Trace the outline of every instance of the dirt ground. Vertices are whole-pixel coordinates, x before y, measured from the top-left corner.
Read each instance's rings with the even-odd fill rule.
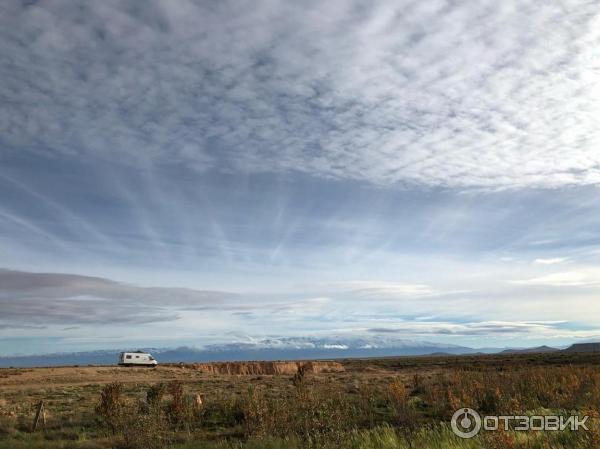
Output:
[[[0,392],[63,387],[70,386],[101,385],[116,381],[128,384],[146,384],[165,381],[178,380],[186,383],[219,381],[219,383],[238,382],[244,379],[278,377],[288,379],[293,372],[270,376],[267,370],[245,375],[212,373],[198,367],[208,365],[223,366],[223,362],[211,364],[164,364],[154,368],[144,368],[109,366],[54,367],[42,368],[0,368]],[[571,354],[558,353],[554,354],[469,356],[436,356],[404,357],[373,359],[352,359],[329,362],[318,361],[313,364],[324,366],[339,365],[342,369],[328,369],[324,372],[310,374],[317,379],[341,379],[348,380],[356,377],[377,379],[400,375],[409,377],[417,373],[427,375],[450,368],[473,367],[549,366],[563,366],[583,363],[587,365],[600,365],[600,353],[588,354]],[[250,362],[229,362],[229,366],[246,365]],[[252,362],[256,364],[272,365],[272,362]],[[280,362],[286,365],[290,362]]]
[[[12,368],[0,369],[0,391],[14,391],[41,388],[53,388],[57,387],[91,385],[93,384],[100,385],[118,381],[125,384],[138,383],[152,383],[177,380],[187,383],[196,381],[214,379],[232,380],[233,377],[240,377],[261,376],[270,374],[268,369],[264,370],[266,374],[262,373],[260,369],[256,373],[241,375],[219,373],[219,368],[224,368],[228,371],[249,364],[244,362],[226,364],[220,363],[215,363],[216,373],[206,372],[205,368],[208,364],[162,365],[154,368],[140,367],[98,366],[72,367],[20,368]],[[344,372],[343,366],[336,362],[313,362],[317,371],[322,366],[326,367],[325,372],[316,374],[325,376],[337,371]],[[273,363],[269,362],[254,362],[254,366],[264,364],[266,368],[270,368]],[[295,374],[296,369],[287,373],[280,374],[283,376]],[[338,365],[332,368],[332,364]],[[297,363],[293,362],[295,368]]]
[[[9,391],[33,388],[43,388],[92,384],[104,384],[116,381],[127,383],[151,383],[166,380],[183,379],[188,380],[196,374],[193,370],[189,370],[168,366],[160,366],[156,368],[132,368],[108,366],[89,366],[85,367],[56,367],[40,368],[0,369],[0,390]]]

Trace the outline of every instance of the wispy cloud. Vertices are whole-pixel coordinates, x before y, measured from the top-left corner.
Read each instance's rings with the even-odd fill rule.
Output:
[[[101,346],[104,334],[119,335],[114,341],[177,341],[187,344],[240,343],[240,335],[255,335],[260,339],[272,334],[280,338],[299,336],[319,335],[325,338],[343,334],[348,338],[359,338],[366,335],[379,335],[384,342],[392,337],[402,339],[434,338],[442,341],[463,343],[474,337],[488,341],[545,338],[559,339],[588,338],[599,334],[589,298],[595,295],[595,289],[580,289],[585,293],[581,297],[569,292],[569,305],[565,308],[563,295],[547,297],[548,290],[525,298],[519,291],[477,292],[458,293],[452,289],[437,289],[421,284],[407,284],[364,280],[334,284],[313,285],[309,290],[327,292],[328,296],[302,296],[297,293],[283,292],[233,294],[222,291],[161,287],[144,287],[103,278],[59,273],[36,273],[0,269],[0,347],[5,339],[20,336],[31,338],[60,338],[64,345],[79,345],[84,339],[91,346],[94,341]],[[585,277],[577,277],[562,273],[549,279],[528,279],[524,286],[539,285],[551,288],[588,285]]]
[[[566,287],[576,287],[593,285],[598,284],[598,281],[591,280],[583,273],[572,271],[567,272],[561,272],[533,278],[509,281],[513,284],[518,285],[541,286]]]
[[[555,258],[538,258],[534,260],[535,265],[536,264],[547,265],[551,265],[560,264],[568,261],[570,259],[561,257],[557,257]]]
[[[327,306],[332,302],[332,299],[327,297],[314,297],[316,298],[311,298],[286,302],[277,304],[266,304],[262,306],[256,306],[273,314],[289,314],[302,316],[303,315],[312,315],[322,313]]]
[[[391,282],[375,281],[348,281],[336,284],[340,288],[348,290],[362,297],[368,297],[375,298],[380,297],[401,298],[406,297],[411,298],[429,296],[440,294],[429,286],[424,284],[418,284]]]
[[[445,335],[460,336],[485,336],[529,338],[592,338],[600,335],[600,328],[583,330],[575,329],[566,329],[562,326],[564,321],[494,321],[459,323],[433,321],[424,323],[414,322],[400,323],[394,326],[373,328],[368,329],[368,332],[376,334],[388,334],[425,337],[436,335],[441,336]]]
[[[321,177],[362,180],[378,184],[418,184],[432,186],[507,188],[600,184],[599,82],[596,50],[600,42],[600,22],[596,4],[571,1],[562,4],[516,1],[467,3],[403,1],[376,1],[367,8],[360,1],[306,2],[146,2],[141,9],[137,1],[76,2],[61,0],[34,2],[8,1],[2,5],[1,86],[0,126],[4,151],[31,152],[121,160],[125,164],[183,164],[201,171],[209,169],[244,172],[302,172]]]
[[[377,0],[367,6],[357,0],[287,2],[278,0],[164,1],[109,0],[98,2],[55,0],[32,2],[5,0],[0,7],[0,248],[0,266],[24,270],[0,272],[0,337],[26,336],[90,338],[111,328],[125,338],[219,338],[231,331],[259,335],[267,329],[280,335],[330,331],[349,323],[363,329],[387,327],[390,322],[405,320],[407,332],[427,333],[427,325],[441,336],[507,336],[543,332],[531,320],[563,320],[597,328],[600,209],[600,117],[597,49],[600,45],[600,17],[594,2],[481,1],[474,3],[445,1]],[[78,274],[42,274],[49,271]]]

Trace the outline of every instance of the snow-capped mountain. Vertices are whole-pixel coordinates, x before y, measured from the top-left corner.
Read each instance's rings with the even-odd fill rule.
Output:
[[[238,342],[204,346],[205,350],[218,352],[236,350],[299,350],[323,349],[328,350],[358,350],[381,349],[404,349],[409,348],[413,349],[424,348],[449,349],[470,349],[461,346],[406,339],[384,337],[377,335],[365,337],[350,337],[346,336],[318,337],[270,337],[261,339],[249,338]]]
[[[251,360],[322,359],[354,357],[366,357],[416,355],[435,353],[463,354],[476,352],[473,348],[421,341],[371,336],[365,337],[279,337],[257,338],[248,337],[236,342],[208,345],[201,347],[155,348],[140,348],[153,353],[159,361],[164,363],[214,361]],[[118,353],[122,350],[141,349],[139,348],[125,348],[121,349],[82,352],[19,356],[0,357],[0,367],[13,366],[47,366],[66,365],[111,364],[116,363]]]

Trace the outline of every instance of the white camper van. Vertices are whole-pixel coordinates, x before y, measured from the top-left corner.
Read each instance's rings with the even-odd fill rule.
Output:
[[[154,367],[158,364],[151,354],[141,351],[134,352],[121,352],[119,356],[119,366],[139,366]]]

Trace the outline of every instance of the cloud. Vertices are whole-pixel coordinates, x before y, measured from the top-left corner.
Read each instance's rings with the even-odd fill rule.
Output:
[[[172,321],[178,319],[180,311],[210,309],[224,307],[224,302],[236,296],[231,293],[174,288],[139,287],[102,278],[67,274],[43,273],[35,273],[7,270],[0,270],[0,325],[24,328],[35,326],[47,326],[57,324],[98,324],[102,325],[129,324],[137,324]]]
[[[527,285],[565,285],[571,288],[566,292],[560,288],[555,296],[535,288],[529,297],[513,289],[448,295],[423,285],[373,281],[357,281],[340,284],[320,284],[302,288],[302,292],[241,293],[162,287],[143,287],[104,278],[69,274],[0,270],[0,333],[12,337],[21,336],[36,339],[36,346],[49,337],[60,337],[65,348],[78,347],[78,341],[64,338],[87,339],[101,347],[104,336],[109,335],[120,341],[154,342],[161,345],[174,341],[183,344],[233,343],[241,340],[235,335],[276,335],[281,337],[319,335],[325,338],[341,334],[361,338],[366,335],[380,336],[383,341],[434,337],[463,344],[473,338],[494,346],[504,339],[557,338],[588,338],[599,335],[594,306],[595,288],[573,290],[573,286],[588,285],[588,278],[593,278],[591,270],[581,277],[562,273],[548,279],[526,278]],[[450,292],[456,285],[444,285]],[[326,344],[346,344],[337,340]]]
[[[535,337],[572,336],[594,336],[600,334],[600,329],[585,331],[559,329],[564,321],[489,321],[460,323],[431,321],[433,322],[412,322],[400,323],[392,327],[381,327],[369,328],[368,332],[376,334],[400,334],[426,336],[436,335],[447,336],[486,336],[517,337],[530,336]]]
[[[569,260],[568,258],[538,258],[534,260],[534,264],[551,265],[563,263]]]
[[[357,0],[322,2],[249,1],[195,2],[124,1],[89,2],[64,0],[29,2],[4,1],[0,23],[4,33],[0,50],[0,97],[1,153],[111,160],[126,165],[182,165],[198,172],[207,170],[260,173],[300,172],[324,178],[359,180],[380,185],[409,184],[463,188],[518,188],[600,184],[599,84],[596,50],[600,44],[600,17],[593,2],[540,3],[532,0],[476,3],[401,1],[376,1],[367,8]]]
[[[387,297],[391,298],[398,297],[405,297],[410,298],[430,296],[440,294],[429,286],[424,284],[399,283],[395,282],[369,281],[348,281],[336,284],[336,285],[344,289],[347,289],[356,294],[362,297]]]
[[[583,273],[571,271],[572,272],[561,272],[528,279],[510,281],[510,283],[517,285],[542,286],[569,287],[573,287],[586,286],[598,284],[598,282],[587,280],[587,276]]]
[[[307,299],[275,304],[266,304],[262,306],[263,309],[268,310],[273,314],[286,314],[309,315],[313,315],[323,313],[324,309],[331,303],[332,299],[327,297],[316,297]]]

